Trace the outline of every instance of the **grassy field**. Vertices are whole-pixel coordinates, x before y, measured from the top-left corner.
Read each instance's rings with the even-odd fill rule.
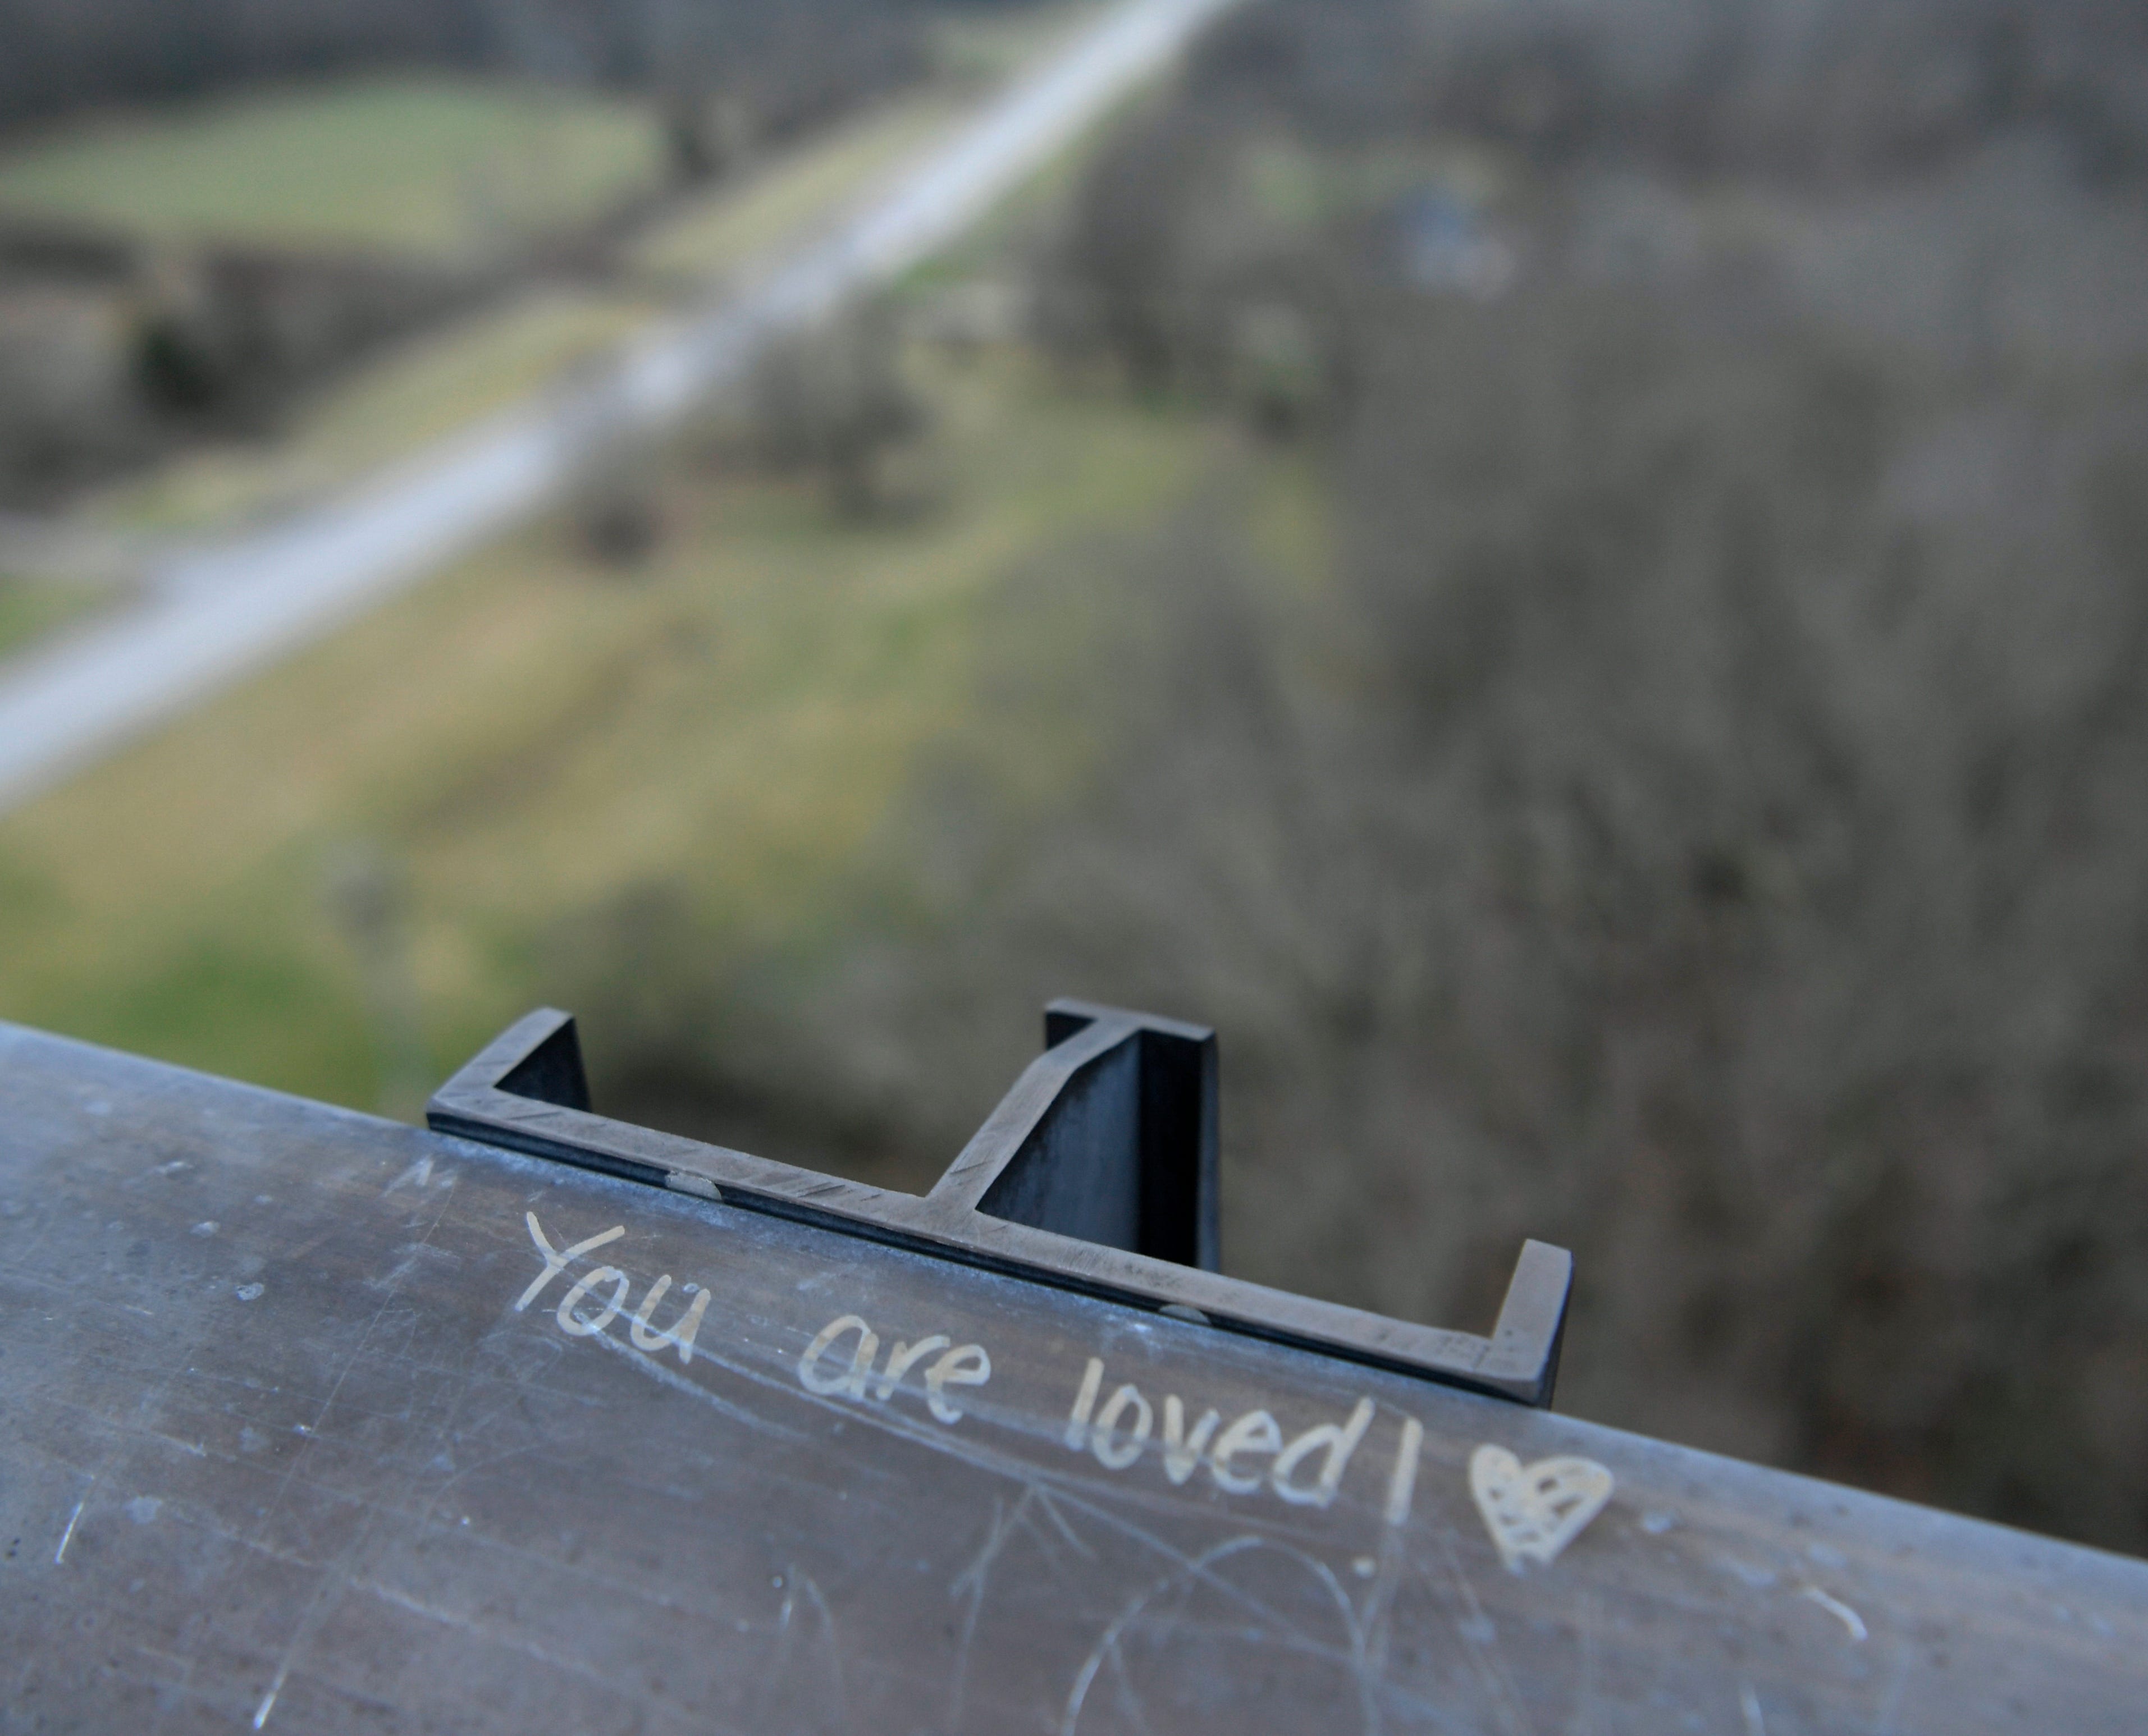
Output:
[[[936,470],[953,479],[946,501],[915,521],[861,526],[836,519],[816,484],[681,466],[665,488],[671,534],[650,569],[629,576],[587,567],[556,522],[523,533],[0,825],[0,1015],[342,1102],[379,1101],[383,1046],[368,997],[368,966],[339,926],[329,886],[354,845],[390,864],[408,898],[407,968],[436,1075],[547,991],[547,939],[564,920],[660,877],[687,886],[710,933],[745,942],[811,931],[926,750],[974,726],[980,620],[1001,585],[1039,556],[1155,519],[1227,468],[1270,463],[1194,419],[1068,394],[1017,352],[933,368]]]
[[[466,425],[541,390],[579,359],[605,350],[647,322],[653,309],[628,296],[547,286],[404,344],[317,399],[279,440],[197,448],[82,504],[81,516],[98,526],[145,532],[187,532],[208,529],[300,507]]]
[[[956,118],[963,108],[955,94],[941,88],[930,88],[872,108],[764,163],[759,169],[655,228],[635,247],[632,257],[637,268],[668,278],[703,282],[722,278],[762,253],[835,218]]]
[[[42,579],[26,580],[0,574],[0,660],[4,660],[38,638],[108,606],[114,599],[108,587]]]
[[[657,224],[630,253],[631,277],[615,291],[556,288],[539,290],[414,339],[320,395],[276,440],[197,449],[83,504],[82,515],[98,526],[187,533],[289,509],[331,492],[420,446],[536,392],[578,360],[619,340],[652,315],[650,296],[712,285],[827,225],[962,113],[962,99],[944,83],[891,100],[773,157]],[[1094,7],[1045,8],[1018,33],[976,27],[980,40],[1001,48],[1017,43],[1034,52],[1089,16]],[[1071,170],[1058,170],[1038,183],[1046,193],[1061,187]],[[1016,209],[1036,204],[1039,188],[1017,199]]]
[[[1109,9],[1109,0],[1056,0],[1056,3],[1014,9],[1001,15],[959,11],[939,21],[935,46],[938,71],[959,79],[986,82],[1003,78],[1087,24],[1100,19]]]
[[[615,291],[550,286],[416,338],[321,395],[279,439],[193,450],[83,504],[91,521],[134,530],[190,531],[301,505],[449,433],[539,391],[578,361],[617,342],[648,321],[656,309],[640,289],[717,281],[759,254],[801,238],[843,211],[891,164],[920,147],[957,113],[948,96],[931,90],[891,103],[770,160],[739,182],[715,190],[650,233],[632,259],[648,282],[630,280]]]
[[[635,251],[635,264],[662,277],[720,278],[770,248],[837,213],[922,149],[975,103],[979,88],[1001,83],[1048,54],[1109,10],[1105,0],[1060,0],[1001,18],[961,13],[942,19],[936,34],[936,80],[923,90],[881,105],[834,128],[765,168],[736,191],[727,190],[652,231]]]
[[[283,247],[461,255],[571,227],[655,184],[662,167],[659,123],[645,102],[504,80],[424,73],[358,77],[158,108],[83,115],[10,143],[0,153],[0,213],[104,226],[159,243],[238,242]],[[937,22],[932,102],[897,101],[781,160],[775,175],[757,177],[744,244],[764,244],[806,201],[918,138],[956,97],[1013,73],[1106,10],[1101,0],[1062,0],[1001,19],[956,13]],[[706,233],[691,219],[655,255],[697,268],[725,249],[726,218]]]
[[[0,212],[52,217],[106,226],[163,242],[236,241],[289,247],[447,254],[475,252],[579,222],[656,181],[660,148],[653,115],[637,102],[485,81],[431,75],[365,78],[147,113],[91,116],[63,124],[0,155]]]
[[[862,524],[836,517],[822,486],[668,454],[660,467],[666,537],[648,568],[626,574],[590,565],[564,517],[530,527],[0,824],[0,1016],[356,1106],[413,1107],[396,1083],[394,1000],[419,1008],[426,1073],[436,1080],[507,1021],[552,994],[561,927],[655,883],[686,890],[716,952],[817,934],[837,946],[872,839],[937,747],[978,742],[981,685],[1044,675],[1071,653],[1094,548],[1219,489],[1247,503],[1253,531],[1287,556],[1318,543],[1297,469],[1193,416],[1068,387],[1015,347],[970,359],[914,357],[933,421],[923,459],[942,496],[921,514]],[[193,524],[296,496],[514,396],[614,330],[624,299],[559,296],[436,335],[326,399],[280,451],[197,459],[103,509],[135,524]],[[866,118],[774,164],[658,244],[661,263],[713,272],[821,219],[951,111],[938,91]],[[949,277],[1003,269],[1073,179],[1070,156],[906,288],[926,296]],[[1068,605],[1034,645],[1009,645],[992,622],[997,600],[1041,561],[1067,571]],[[394,938],[354,934],[336,889],[354,860],[378,865],[399,891]],[[1023,800],[1071,769],[1065,743],[984,744],[1029,780]]]

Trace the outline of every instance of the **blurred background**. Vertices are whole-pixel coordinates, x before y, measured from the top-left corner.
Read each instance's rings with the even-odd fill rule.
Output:
[[[1040,1002],[1067,992],[1213,1023],[1223,1039],[1227,1270],[1414,1320],[1484,1330],[1524,1235],[1572,1247],[1579,1273],[1560,1407],[1596,1419],[2131,1552],[2148,1546],[2148,25],[2134,0],[1241,0],[951,244],[813,329],[765,343],[744,378],[660,433],[591,418],[573,481],[532,520],[0,815],[0,1016],[399,1117],[501,1026],[540,1002],[579,1012],[602,1111],[899,1187],[926,1187],[1037,1048]],[[638,334],[760,279],[1115,13],[1103,1],[0,0],[0,684],[149,605],[170,559],[311,514],[494,412],[587,399]]]

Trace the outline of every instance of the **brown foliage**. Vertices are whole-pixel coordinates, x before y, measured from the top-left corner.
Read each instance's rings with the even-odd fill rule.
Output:
[[[1028,1010],[1047,992],[1077,992],[1215,1022],[1225,1041],[1227,1266],[1248,1276],[1413,1317],[1481,1327],[1524,1234],[1573,1246],[1581,1275],[1562,1401],[1583,1414],[2126,1548],[2148,1538],[2148,350],[2120,296],[2070,301],[2084,281],[2138,281],[2145,243],[2060,156],[1971,153],[1956,178],[1803,215],[1759,255],[1709,249],[1674,270],[1605,271],[1577,239],[1603,188],[1568,164],[1521,288],[1495,304],[1412,293],[1368,270],[1348,290],[1353,394],[1319,451],[1345,527],[1336,591],[1284,606],[1218,514],[1195,509],[1149,539],[1071,551],[1036,580],[1026,607],[1059,609],[1073,576],[1120,625],[1054,689],[1021,685],[1026,726],[1100,730],[1093,786],[1064,814],[1011,820],[979,770],[939,767],[889,840],[906,901],[861,913],[872,940],[836,957],[761,959],[720,982],[636,967],[620,1073],[760,1105],[795,1154],[915,1183],[953,1149],[1025,1054]],[[1144,320],[1202,277],[1172,243],[1182,188],[1107,163],[1087,223],[1096,275]],[[1212,113],[1157,152],[1322,88],[1297,43],[1348,49],[1302,6],[1260,8],[1193,82]],[[691,925],[660,898],[592,929],[591,955],[691,961]],[[1169,369],[1208,320],[1157,317],[1147,328]],[[2035,249],[1995,239],[2050,211],[2065,213]]]

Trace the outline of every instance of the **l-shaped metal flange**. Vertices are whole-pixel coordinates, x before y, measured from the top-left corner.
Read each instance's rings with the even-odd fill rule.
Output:
[[[546,1008],[520,1019],[447,1081],[428,1107],[433,1129],[1184,1318],[1545,1407],[1552,1399],[1572,1282],[1572,1255],[1543,1242],[1525,1241],[1491,1337],[1416,1325],[1227,1277],[1218,1272],[1217,1039],[1207,1027],[1066,999],[1046,1009],[1046,1046],[928,1195],[881,1189],[594,1114],[573,1017]]]

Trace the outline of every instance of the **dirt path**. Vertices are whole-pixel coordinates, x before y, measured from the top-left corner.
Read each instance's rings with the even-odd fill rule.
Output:
[[[745,292],[695,319],[668,322],[644,335],[601,377],[516,408],[399,464],[340,498],[283,522],[155,565],[142,605],[0,669],[0,813],[10,810],[224,685],[326,633],[550,502],[612,437],[665,427],[732,378],[770,334],[811,323],[856,289],[893,277],[946,243],[1092,121],[1129,85],[1160,68],[1229,0],[1129,0],[1049,64],[994,98],[825,237],[761,273]]]

